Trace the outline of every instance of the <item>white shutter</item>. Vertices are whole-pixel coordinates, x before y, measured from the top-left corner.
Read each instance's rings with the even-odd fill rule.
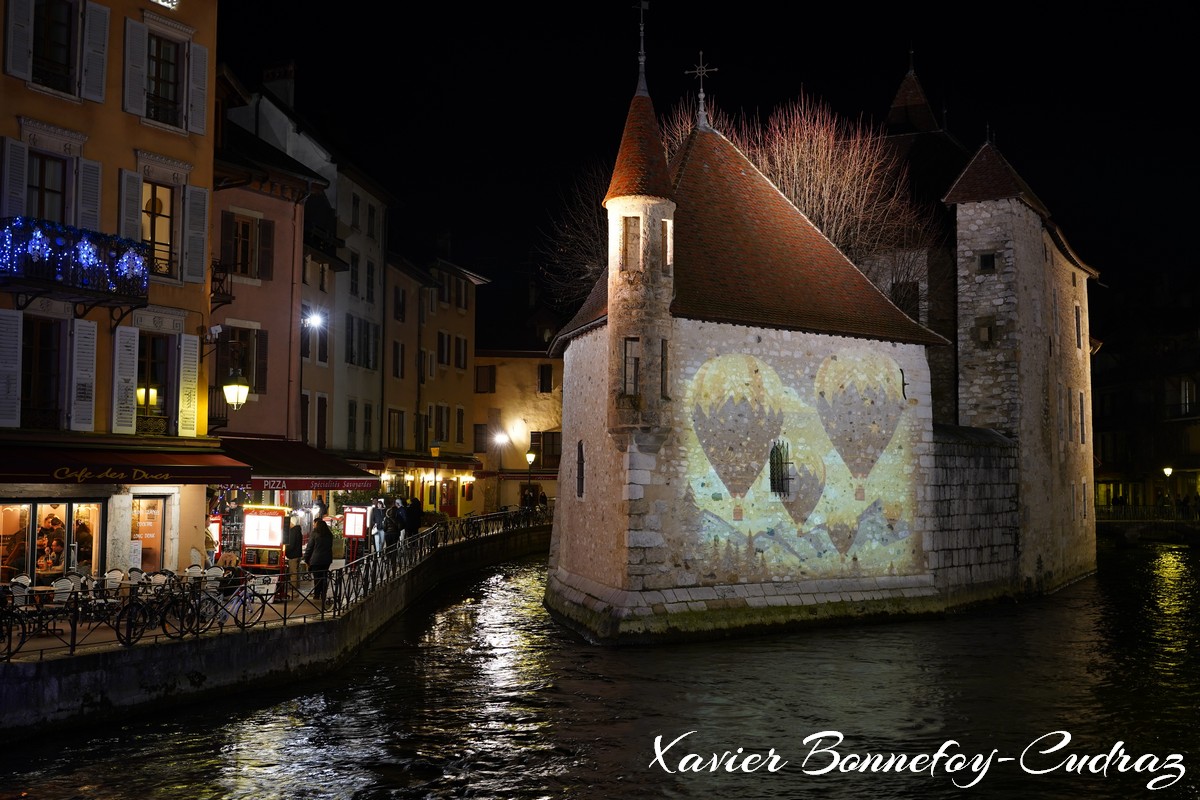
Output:
[[[142,178],[137,172],[122,169],[120,173],[121,189],[120,205],[119,236],[137,242],[143,241],[142,230],[142,214],[141,210]]]
[[[184,245],[182,261],[182,278],[185,282],[204,283],[206,276],[206,251],[208,224],[208,202],[209,194],[206,188],[189,185],[184,187]]]
[[[137,410],[136,393],[139,338],[139,332],[137,328],[122,326],[115,329],[113,347],[113,377],[112,418],[111,433],[136,434],[136,416]]]
[[[16,78],[28,81],[32,80],[33,0],[8,0],[8,23],[5,41],[5,71]]]
[[[84,99],[104,104],[105,97],[107,49],[110,13],[107,7],[88,1],[85,13],[83,43],[83,66],[81,95]]]
[[[0,218],[22,216],[26,214],[26,203],[28,160],[28,147],[19,140],[5,137],[3,141],[3,183],[0,195]]]
[[[179,390],[177,394],[179,399],[178,420],[178,436],[195,437],[197,433],[199,379],[199,363],[200,343],[198,335],[182,334],[179,337]]]
[[[82,319],[73,320],[72,331],[71,369],[69,381],[71,382],[69,429],[73,431],[95,431],[95,406],[96,346],[97,326],[94,321]]]
[[[148,31],[145,25],[130,18],[126,18],[125,33],[125,58],[123,110],[141,117],[145,117],[146,101],[146,83],[148,52]]]
[[[190,132],[202,135],[206,134],[206,121],[208,78],[208,48],[193,42],[190,46],[188,105],[188,116],[187,127]]]
[[[17,310],[0,309],[0,427],[20,427],[20,410],[22,327],[23,313]]]
[[[101,231],[100,215],[102,166],[99,162],[78,158],[78,181],[76,217],[78,227],[86,230],[95,231]]]

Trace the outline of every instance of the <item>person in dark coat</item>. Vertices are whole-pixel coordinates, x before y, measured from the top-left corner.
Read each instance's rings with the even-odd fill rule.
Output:
[[[389,558],[394,557],[397,551],[397,547],[405,530],[406,518],[405,510],[400,499],[396,498],[393,505],[385,511],[384,538],[385,551],[389,554]]]
[[[332,562],[332,553],[333,537],[332,532],[323,518],[318,518],[314,524],[304,554],[303,560],[313,576],[313,601],[323,603],[325,599],[327,588],[329,568]]]
[[[276,593],[276,599],[289,599],[291,594],[298,591],[300,572],[300,566],[304,548],[303,541],[303,532],[300,524],[292,524],[285,538],[285,548],[284,552],[288,579],[282,589]]]
[[[405,511],[404,536],[410,547],[416,544],[419,531],[421,526],[423,509],[420,497],[414,496],[409,501]]]

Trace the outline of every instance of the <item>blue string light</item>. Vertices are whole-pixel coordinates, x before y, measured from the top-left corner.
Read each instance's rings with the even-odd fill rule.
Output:
[[[0,274],[47,280],[82,288],[139,296],[148,293],[149,279],[145,244],[129,239],[59,224],[48,220],[14,217],[0,223]]]

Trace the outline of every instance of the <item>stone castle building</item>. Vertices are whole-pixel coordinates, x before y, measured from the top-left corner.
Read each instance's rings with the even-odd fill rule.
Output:
[[[562,457],[545,603],[557,618],[595,640],[623,642],[770,629],[821,619],[933,612],[979,600],[1052,590],[1094,569],[1094,523],[1087,511],[1092,475],[1086,282],[1097,275],[1073,253],[1043,205],[990,143],[948,172],[952,159],[930,159],[929,140],[943,139],[911,70],[888,118],[897,145],[920,172],[913,186],[943,200],[950,245],[927,254],[931,276],[940,270],[955,277],[908,315],[839,251],[732,143],[707,123],[702,92],[695,129],[668,165],[645,76],[644,55],[608,193],[609,269],[550,347],[564,358]]]

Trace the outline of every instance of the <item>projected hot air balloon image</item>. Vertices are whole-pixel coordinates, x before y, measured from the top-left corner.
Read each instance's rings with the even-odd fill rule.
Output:
[[[826,358],[818,370],[815,381],[818,413],[831,442],[854,477],[859,480],[865,479],[890,443],[906,406],[903,388],[903,376],[897,364],[885,355],[869,351],[837,354]]]
[[[773,440],[780,435],[783,419],[782,401],[783,387],[773,368],[753,357],[739,354],[726,354],[710,360],[699,369],[692,386],[692,424],[698,440],[711,466],[736,502],[741,500],[762,471],[770,452]],[[734,508],[734,518],[739,520],[741,507],[739,502]]]

